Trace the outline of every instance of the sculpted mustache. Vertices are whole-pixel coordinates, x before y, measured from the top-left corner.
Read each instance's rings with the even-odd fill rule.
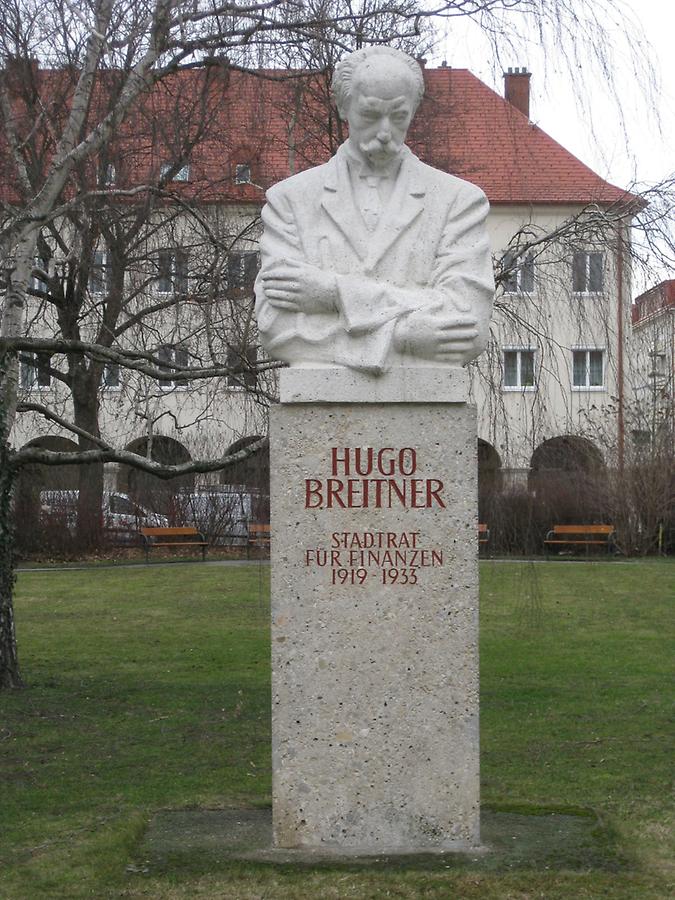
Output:
[[[385,151],[391,153],[396,152],[398,148],[394,141],[390,140],[383,143],[379,139],[375,138],[369,142],[365,142],[360,145],[361,151],[366,154]]]

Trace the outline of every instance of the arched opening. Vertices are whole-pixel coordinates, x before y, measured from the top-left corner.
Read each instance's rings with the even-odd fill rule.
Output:
[[[601,452],[592,442],[585,438],[569,435],[549,439],[536,448],[531,458],[529,480],[529,488],[553,524],[578,524],[598,522],[604,518],[605,478],[605,466]]]
[[[169,479],[163,479],[139,469],[126,465],[120,467],[118,478],[119,490],[128,493],[140,506],[171,516],[174,505],[173,498],[177,492],[190,492],[194,490],[195,474],[184,475]],[[133,441],[126,449],[140,456],[147,457],[164,465],[178,465],[191,461],[192,457],[187,449],[178,441],[170,437],[158,435],[151,438],[145,437]]]
[[[496,496],[502,491],[503,483],[501,461],[498,451],[488,442],[479,438],[478,443],[478,487],[479,521],[488,522],[491,518],[491,510]]]
[[[78,490],[80,466],[74,465],[49,465],[36,463],[24,466],[19,470],[15,487],[14,501],[15,505],[16,542],[19,553],[23,553],[46,549],[46,525],[41,519],[41,494],[46,491],[59,493]],[[23,446],[27,448],[38,448],[55,452],[74,453],[79,449],[76,443],[64,437],[52,435],[35,438]],[[56,521],[61,507],[72,509],[73,502],[59,504],[57,496],[50,505],[53,511],[53,527],[48,530],[61,535],[64,539],[69,536],[69,531]],[[50,541],[50,549],[54,549]]]
[[[220,473],[220,483],[239,487],[252,494],[252,519],[258,522],[269,522],[269,496],[270,474],[269,447],[265,446],[243,459],[225,467]],[[228,455],[244,449],[261,440],[261,436],[248,436],[233,443],[227,450]]]
[[[585,438],[569,435],[552,438],[543,442],[533,453],[530,465],[532,472],[542,472],[548,470],[555,470],[569,472],[587,472],[598,471],[604,467],[603,455],[592,442]]]

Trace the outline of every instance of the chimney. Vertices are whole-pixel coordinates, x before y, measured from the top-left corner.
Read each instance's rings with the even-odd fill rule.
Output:
[[[531,75],[525,67],[512,69],[510,66],[504,74],[504,95],[506,100],[529,119],[530,83]]]

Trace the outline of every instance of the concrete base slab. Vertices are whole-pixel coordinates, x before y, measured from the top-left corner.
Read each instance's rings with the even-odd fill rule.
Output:
[[[230,809],[164,810],[153,816],[138,855],[145,872],[189,864],[191,868],[207,868],[232,861],[315,866],[358,865],[370,866],[415,865],[423,868],[460,867],[484,871],[498,871],[519,868],[585,870],[590,868],[614,871],[625,866],[612,844],[610,836],[591,810],[572,813],[551,812],[538,808],[530,814],[482,809],[481,816],[482,849],[466,853],[453,852],[384,854],[357,856],[316,848],[293,849],[272,847],[272,810],[267,809]]]

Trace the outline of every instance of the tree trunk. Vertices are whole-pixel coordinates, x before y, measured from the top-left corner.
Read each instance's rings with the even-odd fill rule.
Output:
[[[98,550],[103,545],[103,526],[102,505],[104,472],[102,464],[92,464],[79,467],[77,519],[77,547],[80,552]],[[98,378],[92,369],[79,368],[74,374],[72,388],[74,419],[76,425],[94,437],[100,437],[98,398]],[[78,441],[79,449],[83,451],[97,449],[97,443],[80,435]]]
[[[12,464],[9,436],[16,412],[19,365],[15,353],[1,353],[0,358],[0,689],[23,687],[19,669],[13,607],[14,567],[14,515],[12,505],[12,491],[16,472]],[[31,262],[35,246],[34,232],[27,229],[22,236],[16,252],[16,267],[7,289],[0,329],[0,336],[9,338],[18,336],[22,330],[26,286],[29,278]]]
[[[24,687],[20,674],[14,621],[13,598],[13,588],[15,579],[14,566],[14,534],[11,504],[12,486],[14,481],[15,471],[11,464],[9,446],[5,440],[0,446],[0,690]]]
[[[90,464],[79,467],[77,517],[77,544],[78,552],[89,552],[98,550],[102,547],[104,533],[103,528],[102,500],[103,496],[103,464]],[[80,449],[94,449],[90,446],[86,447],[80,442]]]

